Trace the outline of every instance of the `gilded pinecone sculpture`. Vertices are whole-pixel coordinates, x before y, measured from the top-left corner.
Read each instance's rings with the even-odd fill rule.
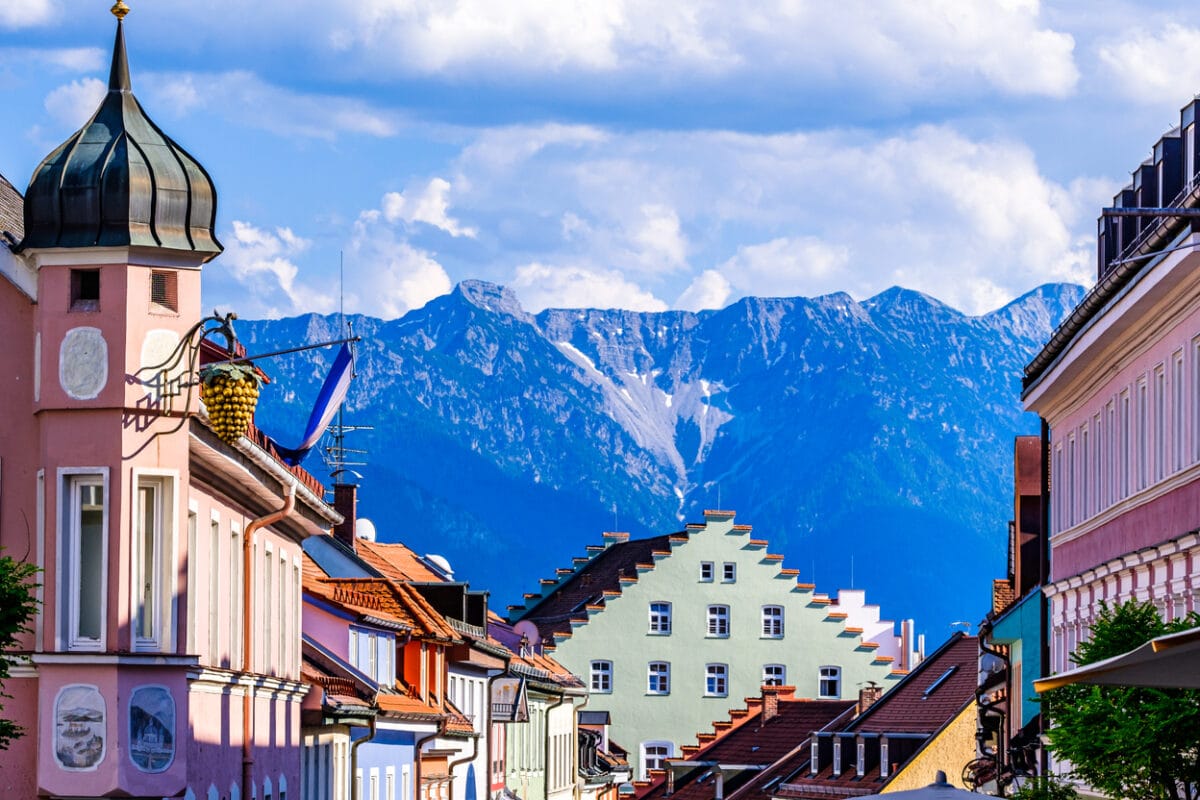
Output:
[[[259,393],[258,379],[250,365],[220,364],[203,368],[200,373],[201,381],[200,396],[207,410],[210,421],[219,438],[231,444],[237,441],[245,432],[253,417]]]

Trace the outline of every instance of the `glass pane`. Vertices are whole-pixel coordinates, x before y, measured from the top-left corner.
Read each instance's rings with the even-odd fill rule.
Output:
[[[140,528],[136,535],[140,551],[140,592],[137,625],[137,635],[144,639],[153,639],[155,631],[155,621],[154,585],[156,553],[155,518],[155,489],[151,486],[140,486],[138,490],[138,523]]]
[[[103,544],[103,487],[96,485],[84,485],[79,487],[79,586],[77,638],[84,639],[100,640],[101,636],[103,597],[104,588],[103,581],[105,554]]]

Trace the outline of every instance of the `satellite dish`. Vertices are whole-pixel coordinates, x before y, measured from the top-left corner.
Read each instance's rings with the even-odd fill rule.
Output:
[[[535,647],[540,644],[541,638],[536,625],[532,622],[528,620],[522,620],[513,625],[514,632],[522,636],[528,640],[530,646]]]
[[[376,528],[372,521],[366,518],[358,518],[355,522],[355,532],[356,538],[365,540],[371,542],[377,541],[377,535]]]
[[[446,558],[440,555],[434,554],[426,554],[425,559],[431,563],[436,568],[444,573],[447,578],[452,578],[454,573],[450,564]]]

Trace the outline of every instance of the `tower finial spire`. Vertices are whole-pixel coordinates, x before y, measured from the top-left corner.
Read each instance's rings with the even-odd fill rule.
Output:
[[[129,8],[122,0],[118,1],[110,10],[118,20],[118,24],[114,44],[109,86],[109,91],[127,92],[131,91],[130,79],[123,33],[123,18],[129,12]]]

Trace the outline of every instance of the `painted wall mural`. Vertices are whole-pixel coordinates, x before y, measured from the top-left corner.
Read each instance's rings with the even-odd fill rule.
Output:
[[[96,686],[76,684],[62,687],[58,695],[55,706],[55,735],[54,746],[56,758],[60,766],[69,770],[87,770],[96,768],[105,756],[106,716],[105,701]]]
[[[137,769],[147,772],[160,772],[166,770],[173,762],[175,751],[175,702],[169,690],[161,686],[142,686],[133,691],[129,705],[130,757]]]

